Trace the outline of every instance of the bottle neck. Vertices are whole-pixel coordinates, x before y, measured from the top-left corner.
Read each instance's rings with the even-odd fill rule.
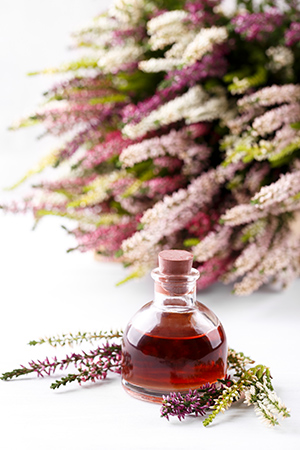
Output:
[[[181,312],[193,309],[196,299],[196,282],[199,277],[199,272],[194,268],[189,275],[167,275],[159,272],[159,269],[154,269],[151,275],[155,282],[155,292],[154,301],[156,306],[173,311]]]

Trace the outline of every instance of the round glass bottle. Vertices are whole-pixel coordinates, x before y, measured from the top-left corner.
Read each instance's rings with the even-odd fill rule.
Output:
[[[136,313],[127,326],[123,336],[122,347],[122,383],[127,392],[138,398],[154,402],[160,402],[163,396],[172,392],[186,392],[190,389],[197,389],[203,384],[215,382],[219,378],[224,378],[227,367],[227,344],[225,332],[219,320],[213,312],[196,300],[196,282],[199,276],[199,272],[192,268],[193,256],[190,252],[178,250],[167,250],[159,253],[159,267],[151,272],[155,283],[155,294],[154,301],[147,303]]]

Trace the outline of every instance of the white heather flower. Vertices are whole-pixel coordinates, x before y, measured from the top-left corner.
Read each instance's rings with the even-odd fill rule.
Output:
[[[160,30],[164,28],[168,25],[176,23],[180,23],[184,21],[184,19],[188,18],[188,14],[186,11],[180,10],[176,10],[172,11],[169,11],[159,15],[156,17],[148,21],[147,26],[148,31],[150,35],[152,35]]]
[[[263,211],[259,211],[253,204],[243,204],[233,207],[225,212],[220,218],[227,224],[225,225],[234,226],[255,221],[267,215],[267,212]]]
[[[233,164],[227,167],[212,169],[193,180],[187,189],[181,189],[175,192],[171,195],[166,195],[163,200],[158,202],[151,208],[146,211],[141,219],[144,229],[135,233],[132,237],[122,242],[122,248],[125,260],[132,262],[138,260],[165,236],[169,236],[183,227],[201,208],[204,204],[208,204],[224,182],[232,177],[233,173],[241,167]]]
[[[225,96],[217,97],[212,98],[199,107],[190,108],[185,117],[188,124],[203,121],[212,121],[223,116],[226,112],[228,108],[228,104],[227,100]]]
[[[172,44],[177,41],[182,39],[182,37],[186,35],[187,29],[186,25],[183,22],[184,19],[188,17],[188,13],[182,10],[174,10],[162,14],[150,20],[147,24],[148,33],[150,36],[149,43],[152,49],[155,50],[162,49],[168,45]]]
[[[245,248],[235,261],[230,271],[223,276],[222,280],[226,283],[231,283],[251,270],[258,264],[267,252],[278,225],[278,221],[276,217],[266,227],[266,222],[261,220],[257,222],[258,226],[261,225],[263,226],[262,232],[258,233],[259,234],[255,241],[246,246]]]
[[[168,154],[184,161],[183,173],[187,168],[191,172],[193,164],[197,169],[198,167],[197,162],[205,160],[210,155],[210,150],[206,145],[196,144],[194,142],[193,129],[194,125],[178,130],[173,129],[167,134],[149,139],[146,139],[139,143],[131,145],[125,148],[120,155],[120,160],[124,167],[131,167],[140,162],[151,158],[153,159]]]
[[[183,55],[183,60],[188,64],[194,64],[197,60],[201,60],[203,56],[207,53],[212,51],[214,45],[223,43],[228,37],[227,31],[225,27],[217,27],[213,26],[210,28],[204,28],[199,32],[191,43],[187,47]]]
[[[229,240],[233,230],[229,227],[221,227],[221,230],[217,232],[211,232],[198,244],[193,248],[193,252],[195,259],[199,262],[203,262],[211,258],[220,252],[228,248],[229,244]]]
[[[252,199],[253,202],[255,202],[255,207],[261,210],[266,208],[270,208],[273,204],[280,203],[300,192],[300,171],[295,171],[297,172],[289,173],[280,176],[279,180],[267,186],[263,186],[260,190]]]
[[[134,139],[145,134],[149,131],[157,129],[163,126],[183,119],[188,116],[190,110],[198,106],[207,99],[207,93],[199,86],[195,86],[191,88],[184,94],[169,102],[168,102],[152,112],[138,123],[134,125],[128,124],[123,129],[123,134],[129,138]]]
[[[270,59],[269,67],[271,71],[276,72],[283,68],[284,67],[291,66],[294,62],[294,56],[292,52],[289,48],[282,46],[279,46],[275,47],[271,47],[266,50],[266,54]]]
[[[117,46],[107,51],[103,51],[102,55],[98,61],[98,65],[104,73],[110,73],[117,69],[124,64],[131,63],[136,61],[140,59],[143,54],[143,48],[133,43],[129,44],[125,46]]]
[[[120,24],[114,19],[112,17],[106,16],[101,15],[101,16],[95,18],[92,24],[93,28],[96,28],[102,32],[115,30],[119,28],[120,28]]]
[[[235,293],[238,295],[249,295],[263,284],[269,282],[276,274],[281,272],[291,265],[293,260],[299,260],[299,239],[290,237],[290,231],[288,230],[277,232],[271,248],[266,254],[261,263],[256,266],[255,269],[248,273],[242,280],[242,281],[234,285]]]
[[[254,120],[252,125],[254,132],[253,134],[263,136],[276,130],[283,124],[291,123],[296,122],[300,120],[300,103],[290,103],[292,104],[283,105],[279,107],[271,109],[261,116],[258,117]]]
[[[184,61],[182,59],[183,52],[184,52],[189,43],[193,40],[196,35],[195,31],[190,31],[186,30],[184,34],[183,32],[180,36],[177,36],[177,40],[176,41],[169,50],[165,53],[165,57],[168,58],[177,58],[181,60],[181,64],[184,64]]]
[[[226,123],[226,124],[230,130],[233,135],[238,135],[242,134],[243,131],[248,129],[250,128],[249,123],[257,116],[266,111],[262,108],[258,107],[250,107],[250,105],[249,104],[245,113],[229,119]]]
[[[172,58],[150,58],[149,60],[141,61],[139,64],[139,69],[145,72],[154,73],[162,71],[169,71],[175,69],[178,65],[182,64],[180,59]]]
[[[250,105],[256,108],[260,106],[269,106],[277,104],[286,103],[293,103],[300,100],[300,84],[286,84],[281,86],[275,85],[268,87],[263,88],[250,95],[246,95],[237,102],[239,109],[248,111]]]
[[[146,0],[115,0],[113,6],[109,10],[108,15],[115,18],[122,23],[124,23],[127,25],[137,25],[141,20],[147,12],[151,12],[153,10],[154,6],[150,1]]]

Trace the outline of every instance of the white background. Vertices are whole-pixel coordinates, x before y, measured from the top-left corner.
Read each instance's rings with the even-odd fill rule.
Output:
[[[48,388],[55,378],[37,379],[33,376],[9,382],[0,381],[0,450],[81,449],[87,450],[146,449],[228,449],[279,448],[296,449],[300,448],[299,415],[299,286],[299,281],[285,292],[279,293],[267,287],[247,299],[231,296],[231,288],[217,285],[203,292],[199,298],[219,316],[227,332],[230,346],[242,351],[271,368],[275,388],[282,399],[292,409],[292,416],[275,429],[266,428],[256,417],[253,410],[243,405],[235,405],[205,430],[199,418],[189,418],[181,423],[175,418],[168,422],[160,417],[159,406],[134,400],[123,391],[118,377],[111,377],[104,383],[80,387],[74,384],[54,392]],[[119,265],[95,262],[91,254],[65,253],[75,243],[59,226],[67,223],[58,218],[45,218],[32,233],[33,218],[29,215],[6,215],[0,214],[0,351],[0,373],[11,370],[32,359],[70,352],[69,348],[30,347],[26,345],[29,340],[64,332],[87,331],[123,327],[136,310],[152,297],[152,281],[148,278],[116,288],[115,283],[124,277],[124,270]],[[9,133],[6,128],[16,119],[34,109],[41,99],[41,95],[54,80],[44,77],[26,78],[26,72],[56,65],[72,57],[68,49],[70,33],[84,25],[94,15],[106,6],[109,2],[92,0],[53,0],[49,2],[34,0],[1,0],[0,13],[1,112],[0,123],[0,187],[4,188],[14,183],[37,161],[55,145],[53,140],[35,140],[42,129],[35,128]],[[22,189],[11,195],[0,190],[0,201],[21,197]]]

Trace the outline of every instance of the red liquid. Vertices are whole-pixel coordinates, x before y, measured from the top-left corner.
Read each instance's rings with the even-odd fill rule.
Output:
[[[223,378],[226,372],[227,350],[226,338],[222,325],[214,326],[205,334],[199,332],[198,327],[193,326],[190,314],[163,314],[159,324],[154,329],[147,333],[143,333],[130,325],[123,338],[122,379],[133,387],[142,388],[149,392],[162,393],[168,393],[172,391],[185,391],[198,388],[203,384],[215,382],[219,378]],[[169,327],[172,322],[173,327]]]

